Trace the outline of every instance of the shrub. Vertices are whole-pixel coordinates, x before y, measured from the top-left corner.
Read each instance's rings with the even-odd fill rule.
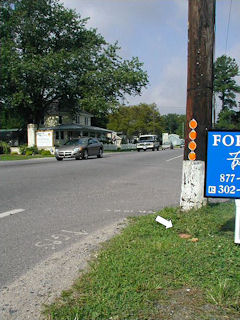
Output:
[[[20,153],[21,155],[25,155],[26,153],[27,145],[21,145],[19,148]]]
[[[0,153],[3,154],[10,154],[10,147],[7,142],[1,141],[0,142]]]
[[[51,152],[49,150],[45,150],[43,149],[41,150],[40,151],[41,155],[51,155]]]
[[[29,155],[38,154],[39,152],[38,148],[35,146],[29,147],[26,145],[22,145],[19,147],[20,153],[20,154],[25,155]]]
[[[32,152],[34,151],[30,150],[27,149],[25,153],[26,156],[30,156],[34,153]]]
[[[35,146],[31,146],[33,147],[29,147],[25,150],[27,151],[31,151],[33,155],[34,154],[38,154],[39,152],[38,148]]]

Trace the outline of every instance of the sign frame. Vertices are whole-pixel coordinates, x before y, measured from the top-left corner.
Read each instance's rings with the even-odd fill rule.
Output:
[[[36,146],[41,148],[53,147],[54,141],[54,131],[52,130],[37,130],[36,133]],[[43,137],[41,137],[41,134],[43,134]],[[47,136],[49,137],[44,137]]]

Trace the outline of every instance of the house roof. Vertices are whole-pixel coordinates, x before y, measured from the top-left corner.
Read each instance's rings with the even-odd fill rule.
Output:
[[[114,131],[98,127],[92,126],[87,126],[76,124],[62,124],[60,125],[49,127],[42,128],[39,130],[52,130],[57,131],[55,130],[62,131],[67,131],[65,130],[74,131],[85,130],[99,132],[101,132],[110,133]]]
[[[76,114],[83,114],[87,115],[91,117],[94,117],[93,114],[90,113],[86,111],[82,110],[78,111],[80,112],[76,112]]]

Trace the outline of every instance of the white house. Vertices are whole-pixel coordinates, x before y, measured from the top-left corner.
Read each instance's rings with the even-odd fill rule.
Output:
[[[55,146],[61,145],[71,138],[75,138],[81,136],[87,136],[96,137],[100,140],[104,142],[108,140],[112,140],[112,136],[113,132],[109,130],[103,128],[97,127],[91,125],[91,120],[93,115],[85,111],[80,111],[73,116],[69,112],[65,111],[60,111],[56,103],[52,110],[46,114],[40,125],[38,129],[36,125],[32,124],[28,124],[28,146],[36,145],[36,147],[51,148]]]

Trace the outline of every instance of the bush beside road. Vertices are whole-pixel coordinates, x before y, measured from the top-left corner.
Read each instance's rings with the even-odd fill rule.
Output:
[[[88,270],[78,279],[70,290],[64,291],[59,299],[53,304],[45,307],[45,317],[52,320],[80,319],[89,320],[97,319],[101,320],[146,319],[240,319],[240,291],[239,287],[240,277],[240,255],[239,246],[234,244],[233,240],[235,207],[233,201],[219,204],[212,204],[199,210],[182,213],[176,208],[166,208],[157,214],[173,222],[173,228],[167,229],[155,221],[156,214],[133,218],[129,219],[129,224],[122,233],[103,245],[102,249],[92,261]]]

